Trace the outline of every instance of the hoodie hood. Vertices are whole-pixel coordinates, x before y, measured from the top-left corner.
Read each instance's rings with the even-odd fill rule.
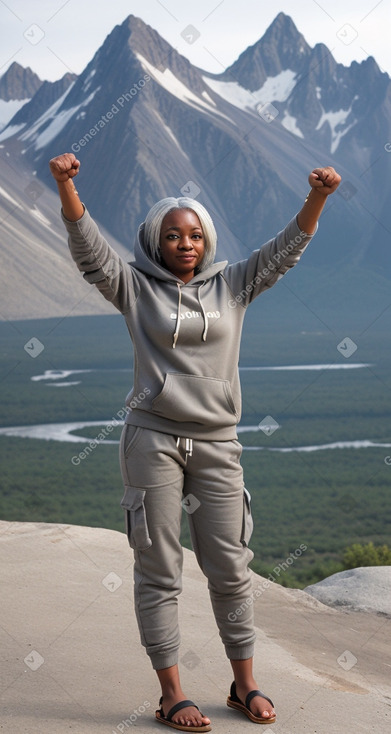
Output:
[[[144,226],[144,222],[139,226],[134,247],[134,255],[135,259],[132,263],[133,267],[150,276],[167,282],[176,283],[178,291],[177,317],[172,338],[172,348],[175,349],[179,334],[181,322],[182,287],[197,286],[197,296],[204,322],[204,327],[202,336],[202,340],[206,342],[208,330],[208,316],[201,299],[201,288],[205,282],[226,268],[228,261],[223,261],[216,263],[212,263],[209,267],[197,274],[187,283],[185,283],[155,260],[148,251],[144,236]]]

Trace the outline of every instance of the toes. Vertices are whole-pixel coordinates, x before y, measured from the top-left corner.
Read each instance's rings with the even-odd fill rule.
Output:
[[[206,717],[198,717],[194,715],[189,714],[188,716],[182,715],[178,716],[178,718],[173,717],[173,722],[180,725],[185,726],[201,726],[205,724],[209,724],[210,720]]]

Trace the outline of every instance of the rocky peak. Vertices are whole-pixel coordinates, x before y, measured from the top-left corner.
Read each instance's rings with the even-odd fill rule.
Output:
[[[25,68],[16,62],[13,62],[5,73],[0,77],[0,98],[6,101],[32,98],[42,84],[40,78],[29,67]]]
[[[234,64],[230,66],[222,76],[227,81],[236,81],[245,88],[251,91],[255,91],[263,85],[267,78],[277,76],[281,71],[289,69],[299,73],[302,69],[306,60],[312,51],[290,17],[280,12],[259,41],[242,53]]]

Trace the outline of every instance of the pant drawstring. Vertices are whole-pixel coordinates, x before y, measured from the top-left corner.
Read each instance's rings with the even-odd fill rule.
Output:
[[[176,441],[176,445],[184,459],[186,460],[188,456],[192,456],[193,448],[193,439],[181,437],[177,437]]]

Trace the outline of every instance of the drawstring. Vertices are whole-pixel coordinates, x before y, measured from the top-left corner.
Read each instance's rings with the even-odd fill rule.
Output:
[[[179,283],[177,283],[178,291],[178,299],[177,316],[174,334],[173,335],[173,342],[172,347],[174,350],[179,334],[180,327],[181,305],[181,300],[182,296],[181,287]]]
[[[192,456],[193,448],[193,440],[189,438],[177,437],[176,446],[186,462],[187,456]]]
[[[204,322],[204,328],[202,336],[202,339],[205,343],[207,335],[208,331],[208,318],[201,300],[200,293],[200,291],[205,282],[201,283],[198,289],[197,294],[198,300],[202,311]]]
[[[175,330],[173,334],[173,339],[172,348],[175,349],[178,338],[180,329],[181,316],[181,312],[182,292],[180,283],[177,283],[178,291],[178,298],[177,315],[175,327]],[[204,328],[202,336],[202,340],[205,342],[207,338],[208,328],[208,318],[201,299],[200,291],[205,282],[204,280],[199,286],[197,292],[198,303],[199,302],[203,317],[204,324]]]

